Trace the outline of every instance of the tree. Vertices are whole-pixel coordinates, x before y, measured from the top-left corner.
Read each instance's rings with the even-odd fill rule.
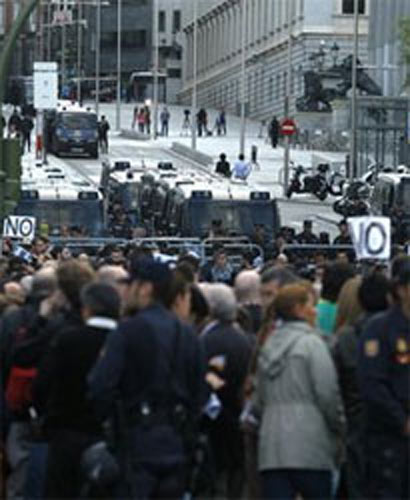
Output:
[[[407,74],[406,79],[405,85],[410,84],[410,17],[401,20],[400,25],[400,33],[401,47],[402,59],[406,67]]]

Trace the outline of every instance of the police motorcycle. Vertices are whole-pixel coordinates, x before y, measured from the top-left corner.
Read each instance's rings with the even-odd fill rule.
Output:
[[[337,172],[332,173],[328,180],[328,176],[330,169],[329,164],[319,164],[317,168],[317,174],[309,174],[307,169],[301,165],[293,166],[293,175],[288,189],[286,195],[289,200],[293,194],[311,193],[316,196],[320,201],[324,201],[327,197],[329,193],[334,196],[340,196],[343,191],[343,185],[345,181],[342,175]]]
[[[341,215],[345,218],[356,216],[362,216],[369,215],[371,212],[370,200],[371,190],[370,185],[361,179],[357,179],[348,185],[342,198],[339,199],[334,202],[333,207],[334,212]]]

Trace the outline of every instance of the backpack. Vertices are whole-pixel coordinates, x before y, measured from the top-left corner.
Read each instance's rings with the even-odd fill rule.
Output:
[[[20,413],[28,409],[31,405],[33,400],[32,395],[32,388],[34,380],[37,375],[37,368],[33,367],[24,368],[13,365],[11,369],[8,380],[5,397],[8,408],[15,413]]]
[[[33,399],[32,394],[33,383],[37,375],[37,365],[39,358],[38,352],[43,352],[42,348],[45,344],[47,338],[34,334],[33,329],[36,318],[32,318],[31,323],[23,321],[14,334],[14,344],[11,355],[9,372],[6,385],[5,398],[8,407],[12,412],[19,413],[26,411],[32,404]]]

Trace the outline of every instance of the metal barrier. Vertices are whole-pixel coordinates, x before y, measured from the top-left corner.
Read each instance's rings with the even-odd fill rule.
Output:
[[[346,252],[351,259],[352,260],[356,260],[356,255],[355,250],[353,245],[347,245],[329,244],[325,245],[317,244],[287,244],[283,246],[283,251],[287,253],[290,257],[307,256],[305,257],[313,256],[319,254],[323,254],[333,256],[340,252]],[[392,253],[406,250],[402,245],[392,244]]]
[[[203,265],[212,259],[216,243],[222,245],[234,265],[239,262],[245,252],[252,252],[262,263],[264,259],[264,249],[258,245],[251,243],[247,237],[242,238],[238,237],[230,238],[209,238],[202,241],[198,238],[158,237],[151,237],[135,239],[130,240],[117,238],[70,238],[50,237],[51,243],[74,250],[82,251],[93,255],[97,254],[99,250],[108,245],[123,247],[130,245],[157,248],[163,252],[169,251],[180,254],[188,252],[194,252],[200,260]]]

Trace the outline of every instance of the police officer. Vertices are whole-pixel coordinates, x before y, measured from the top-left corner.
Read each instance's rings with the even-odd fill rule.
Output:
[[[116,392],[122,401],[123,419],[127,428],[127,472],[126,482],[129,489],[127,497],[140,499],[153,498],[181,498],[184,492],[186,475],[185,466],[184,431],[182,423],[192,422],[199,413],[203,375],[199,343],[197,339],[164,305],[167,301],[167,295],[172,287],[172,274],[167,265],[145,258],[132,262],[130,296],[134,297],[139,312],[133,317],[124,321],[108,339],[99,361],[91,373],[89,379],[91,394],[98,406],[112,405]]]
[[[365,441],[367,498],[389,499],[410,498],[409,481],[410,406],[410,257],[399,257],[393,262],[392,271],[394,304],[389,310],[376,316],[368,322],[360,339],[358,373],[360,390],[365,410]]]
[[[317,235],[313,233],[312,227],[313,225],[311,220],[305,220],[303,223],[303,231],[296,236],[296,239],[299,244],[319,244],[319,239]]]

